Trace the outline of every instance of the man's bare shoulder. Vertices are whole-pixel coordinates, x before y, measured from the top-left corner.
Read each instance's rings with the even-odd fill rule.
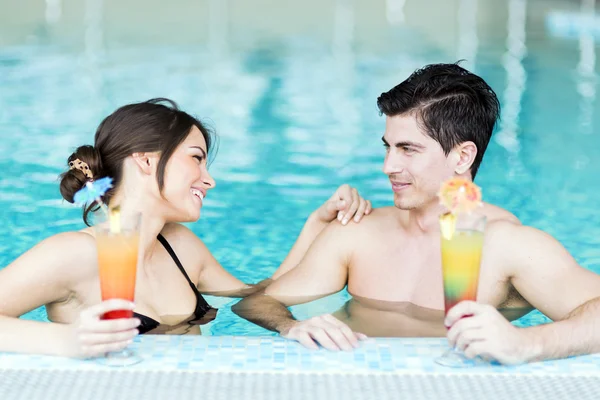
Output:
[[[398,219],[404,211],[398,209],[394,207],[382,207],[373,209],[370,214],[366,215],[358,222],[350,221],[346,226],[342,225],[339,221],[335,220],[330,223],[330,229],[333,229],[339,232],[345,232],[345,234],[353,236],[361,236],[367,234],[371,234],[374,232],[379,232],[385,230],[387,226],[393,227],[397,223]]]
[[[493,222],[502,221],[518,225],[521,225],[521,222],[514,214],[507,210],[489,203],[484,203],[482,209],[482,213],[487,216],[488,222]]]
[[[365,221],[367,217],[372,220],[377,219],[381,222],[383,220],[388,221],[392,218],[398,218],[398,216],[408,212],[407,211],[399,209],[393,206],[386,207],[374,208],[372,211],[365,219]]]
[[[509,219],[498,218],[494,219],[490,218],[487,223],[485,234],[489,241],[498,244],[505,245],[506,242],[521,241],[526,238],[531,236],[535,236],[543,233],[534,228],[513,221]]]
[[[553,254],[557,257],[567,257],[568,253],[557,240],[547,233],[536,228],[518,223],[505,219],[498,219],[490,221],[487,225],[485,233],[485,247],[490,255],[493,254],[493,258],[498,261],[502,261],[519,264],[525,264],[528,258],[542,254]]]
[[[336,250],[344,254],[355,249],[359,246],[367,242],[371,242],[376,235],[381,235],[388,231],[387,227],[391,227],[397,219],[398,210],[393,207],[379,208],[373,209],[369,215],[364,215],[360,222],[350,221],[344,226],[340,221],[336,220],[331,222],[322,230],[313,243],[313,248],[317,244],[324,248],[335,247]]]

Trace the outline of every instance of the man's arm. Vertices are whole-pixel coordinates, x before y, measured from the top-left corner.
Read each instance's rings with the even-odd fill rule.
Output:
[[[550,235],[534,228],[507,224],[498,234],[498,243],[503,243],[504,251],[500,253],[505,256],[504,265],[509,267],[508,271],[512,284],[523,297],[531,304],[554,321],[565,320],[580,306],[600,295],[600,275],[580,266],[562,245]],[[489,240],[494,240],[493,235]]]
[[[548,359],[564,358],[577,355],[600,353],[600,297],[597,297],[584,303],[571,312],[566,319],[550,324],[528,328],[532,337],[538,341],[539,354],[532,356],[533,361]]]
[[[535,307],[556,322],[550,324],[527,328],[528,333],[538,349],[538,354],[533,355],[533,360],[539,360],[600,352],[600,275],[581,267],[560,243],[544,232],[528,227],[512,228],[518,232],[518,240],[513,239],[516,251],[510,251],[514,267],[512,274],[512,283],[522,296]]]
[[[516,328],[501,317],[493,307],[470,302],[459,304],[450,311],[446,319],[447,326],[452,326],[448,334],[449,340],[471,356],[480,355],[506,363],[516,363],[600,352],[600,276],[580,266],[558,241],[538,230],[529,227],[497,222],[486,231],[486,249],[492,249],[483,257],[492,259],[485,264],[506,268],[506,272],[515,288],[528,302],[555,321],[550,324],[524,328]],[[473,318],[460,318],[473,313]]]
[[[252,295],[242,300],[232,307],[233,311],[240,316],[264,328],[278,332],[285,337],[297,340],[307,347],[316,348],[318,343],[331,350],[348,349],[357,346],[357,339],[364,337],[356,334],[344,324],[330,315],[315,317],[305,321],[297,321],[287,307],[321,298],[339,291],[346,287],[348,276],[348,266],[352,254],[351,251],[355,229],[341,226],[339,222],[333,222],[322,231],[312,244],[299,264],[271,284],[263,291]]]

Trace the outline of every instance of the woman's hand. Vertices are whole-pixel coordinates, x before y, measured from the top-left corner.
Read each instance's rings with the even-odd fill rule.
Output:
[[[139,326],[141,321],[136,318],[129,318],[109,320],[101,320],[103,314],[110,311],[125,310],[133,310],[135,306],[131,302],[119,299],[111,299],[90,307],[82,311],[78,320],[68,326],[70,334],[65,337],[66,343],[66,356],[78,358],[89,358],[101,356],[108,352],[119,351],[125,348],[132,343],[133,339],[138,333],[137,327]]]
[[[356,189],[346,184],[338,188],[334,194],[318,209],[314,212],[321,222],[329,223],[337,218],[345,226],[351,219],[358,223],[362,219],[364,215],[368,215],[372,209],[371,202],[361,197]]]

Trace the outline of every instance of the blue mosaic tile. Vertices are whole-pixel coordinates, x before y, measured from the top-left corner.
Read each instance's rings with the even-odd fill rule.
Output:
[[[145,335],[137,338],[131,347],[144,359],[141,363],[127,368],[138,370],[247,371],[311,372],[334,373],[423,373],[458,374],[559,374],[600,375],[600,354],[515,366],[486,365],[463,369],[449,369],[435,364],[434,359],[446,350],[447,344],[444,338],[400,339],[372,339],[362,342],[361,347],[350,352],[334,352],[323,349],[314,351],[303,348],[300,344],[277,337],[258,338],[201,336],[191,337]],[[78,360],[56,357],[0,353],[0,368],[13,369],[69,369],[92,370],[110,368],[101,365],[92,360]]]

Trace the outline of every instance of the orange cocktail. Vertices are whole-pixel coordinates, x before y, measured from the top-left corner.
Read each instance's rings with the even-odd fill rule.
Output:
[[[94,227],[96,239],[100,283],[102,300],[119,299],[133,301],[136,283],[136,275],[139,257],[139,244],[141,220],[141,214],[134,212],[125,213],[116,207],[109,210],[105,210]],[[112,366],[124,366],[136,364],[142,360],[133,351],[126,348],[120,351],[106,353],[105,357],[97,362]],[[133,318],[132,310],[115,310],[104,314],[101,319],[110,319]]]
[[[139,248],[139,244],[141,217],[139,213],[124,213],[118,208],[113,208],[100,222],[95,225],[99,273],[102,300],[117,299],[134,300]],[[106,313],[102,319],[132,318],[134,312],[130,310],[119,310]]]
[[[125,232],[111,233],[109,228],[107,231],[102,230],[97,236],[97,247],[99,272],[102,300],[117,299],[134,300],[139,243],[139,233],[135,232]],[[103,315],[103,319],[131,318],[133,315],[133,310],[119,310],[107,312]]]

